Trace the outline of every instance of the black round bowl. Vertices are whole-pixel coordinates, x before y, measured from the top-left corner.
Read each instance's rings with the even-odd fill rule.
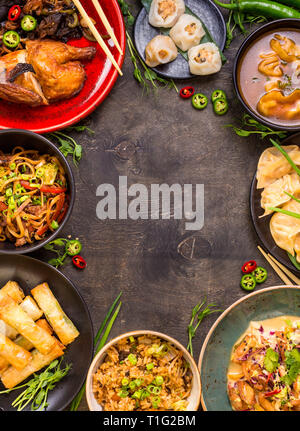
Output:
[[[277,130],[286,130],[291,132],[300,131],[300,121],[298,126],[292,126],[280,125],[273,122],[267,120],[265,117],[261,116],[250,108],[243,98],[243,97],[239,90],[238,81],[238,67],[241,60],[245,52],[252,43],[264,34],[269,32],[273,30],[277,31],[282,28],[300,29],[300,19],[282,19],[280,20],[273,21],[262,26],[258,29],[250,34],[244,41],[240,47],[235,58],[233,69],[233,81],[235,90],[238,98],[248,113],[258,121],[262,123],[267,126]]]
[[[0,131],[0,150],[8,154],[17,146],[21,146],[27,149],[32,149],[37,150],[42,154],[46,154],[55,155],[61,163],[65,171],[68,184],[69,206],[67,213],[57,230],[46,236],[42,241],[37,241],[30,245],[25,245],[21,247],[17,247],[12,243],[8,241],[0,242],[0,254],[6,253],[7,254],[22,254],[32,252],[38,250],[59,235],[60,231],[63,229],[71,214],[75,199],[75,181],[69,164],[63,155],[54,144],[44,137],[29,131],[16,129],[8,129]]]

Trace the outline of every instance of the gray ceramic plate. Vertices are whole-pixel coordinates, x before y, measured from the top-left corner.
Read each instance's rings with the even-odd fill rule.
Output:
[[[199,360],[199,368],[202,387],[202,395],[201,402],[204,410],[213,411],[232,411],[231,406],[227,396],[227,384],[226,377],[231,351],[234,344],[247,328],[251,321],[268,319],[284,315],[289,315],[300,316],[300,288],[293,286],[275,286],[255,292],[242,298],[230,306],[216,321],[209,332],[203,344]]]
[[[191,10],[194,13],[202,20],[222,52],[226,42],[226,25],[223,17],[221,13],[214,3],[209,0],[186,0],[185,3]],[[135,22],[134,33],[134,39],[137,50],[140,56],[145,60],[145,50],[146,46],[151,39],[160,33],[158,28],[153,27],[149,24],[147,11],[143,8],[139,14]],[[169,64],[163,65],[153,69],[155,72],[164,77],[174,79],[186,79],[195,78],[195,75],[190,74],[188,63],[179,53],[177,59]]]

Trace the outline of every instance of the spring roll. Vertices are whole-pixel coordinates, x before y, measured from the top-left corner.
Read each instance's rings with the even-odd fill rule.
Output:
[[[75,338],[79,336],[79,332],[71,321],[64,312],[61,307],[57,300],[51,291],[47,283],[44,283],[34,288],[31,292],[39,306],[43,311],[48,321],[63,344],[67,345],[74,341]]]
[[[8,325],[2,320],[0,320],[0,334],[2,334],[13,340],[17,337],[18,333],[18,331],[17,331],[9,325]]]
[[[48,323],[46,319],[40,319],[35,323],[39,326],[45,330],[51,335],[53,334],[53,330],[51,326]]]
[[[32,297],[28,296],[27,295],[23,301],[22,301],[20,305],[23,310],[35,321],[41,318],[43,314],[42,310],[38,307],[35,301]]]
[[[10,325],[15,329],[28,340],[43,354],[48,354],[54,346],[56,340],[46,332],[43,328],[39,327],[29,315],[14,301],[7,295],[0,298],[0,318],[6,323]]]
[[[29,351],[34,348],[33,344],[24,337],[22,335],[18,335],[14,341],[15,344],[28,351]],[[10,366],[10,364],[4,357],[0,356],[0,377],[6,369]]]
[[[1,334],[0,335],[0,352],[1,356],[9,362],[13,366],[18,370],[22,370],[29,362],[31,358],[31,354],[26,350],[16,344],[11,340],[7,337]]]
[[[2,373],[1,380],[5,388],[9,389],[14,387],[23,381],[32,374],[37,372],[43,368],[48,365],[54,360],[63,355],[63,347],[57,340],[52,350],[48,354],[44,355],[40,353],[37,349],[34,349],[31,354],[32,355],[31,359],[29,363],[26,367],[21,370],[16,369],[16,368],[11,366],[6,370]]]
[[[5,286],[1,289],[0,290],[0,299],[3,295],[7,295],[10,296],[17,304],[21,303],[25,296],[24,292],[23,291],[17,282],[13,281],[8,281]]]

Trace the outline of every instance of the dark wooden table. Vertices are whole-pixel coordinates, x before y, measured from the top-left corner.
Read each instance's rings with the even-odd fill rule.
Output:
[[[250,184],[260,153],[268,145],[257,138],[238,138],[225,124],[236,122],[242,117],[242,107],[235,94],[232,81],[233,60],[243,37],[236,38],[226,53],[228,61],[219,74],[176,83],[179,88],[189,84],[209,96],[214,89],[220,88],[226,91],[231,108],[225,117],[217,117],[213,112],[211,103],[203,112],[194,110],[189,101],[182,101],[174,90],[161,89],[155,94],[145,94],[132,75],[133,69],[128,53],[123,67],[124,77],[120,78],[104,103],[84,122],[95,131],[95,135],[73,134],[84,147],[83,157],[78,169],[73,169],[76,179],[77,195],[73,214],[64,232],[65,236],[79,237],[83,244],[83,255],[89,264],[84,272],[77,271],[70,263],[61,270],[73,280],[88,305],[96,331],[117,294],[123,290],[123,303],[120,314],[111,333],[111,338],[130,330],[147,329],[162,331],[187,345],[187,328],[193,306],[205,297],[224,309],[245,294],[239,286],[241,274],[240,267],[246,259],[254,258],[271,272],[263,287],[281,284],[280,280],[263,259],[256,248],[257,238],[251,223],[248,204]],[[205,224],[201,231],[185,231],[185,221],[171,220],[99,220],[96,215],[96,206],[100,199],[96,195],[96,188],[103,183],[118,185],[120,175],[128,176],[128,184],[141,183],[149,187],[154,183],[205,184]],[[195,360],[197,361],[204,338],[218,315],[211,315],[203,321],[194,340]],[[178,252],[178,245],[189,236],[195,238],[194,259],[187,259]],[[128,160],[118,157],[118,148],[127,146]],[[50,257],[45,251],[33,253],[33,257],[46,260]],[[87,410],[85,399],[79,410]],[[139,10],[139,2],[135,1],[134,12]]]

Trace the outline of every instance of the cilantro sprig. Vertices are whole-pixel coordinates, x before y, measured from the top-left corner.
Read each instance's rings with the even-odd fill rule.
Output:
[[[279,355],[276,351],[271,348],[268,348],[265,355],[264,362],[264,367],[269,373],[273,373],[276,369],[278,367],[279,361]]]
[[[282,380],[285,384],[290,385],[296,380],[300,372],[300,353],[297,348],[295,348],[290,351],[285,352],[285,363],[288,370],[287,374],[286,375],[282,377]]]

